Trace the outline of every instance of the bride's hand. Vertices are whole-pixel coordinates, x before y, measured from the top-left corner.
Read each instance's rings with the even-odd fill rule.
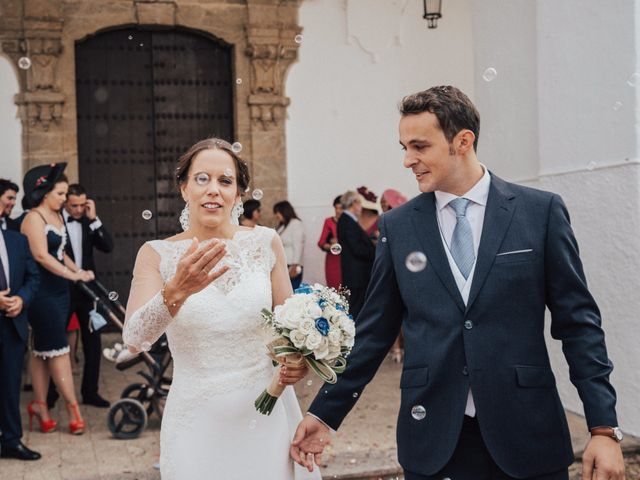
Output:
[[[309,369],[306,363],[302,363],[304,364],[298,366],[294,364],[289,364],[281,365],[279,373],[279,383],[282,385],[293,385],[304,378],[308,373]]]
[[[215,238],[205,246],[200,248],[198,240],[194,238],[193,242],[178,262],[175,275],[165,286],[165,300],[168,305],[180,305],[190,296],[202,290],[212,282],[228,271],[229,267],[225,266],[217,270],[213,270],[226,253],[225,243]]]

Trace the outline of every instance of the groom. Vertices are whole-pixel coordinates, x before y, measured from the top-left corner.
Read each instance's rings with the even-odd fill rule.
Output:
[[[497,479],[566,480],[573,455],[568,427],[551,368],[544,337],[545,305],[551,312],[551,335],[562,342],[572,381],[582,400],[591,438],[583,457],[583,478],[624,479],[624,468],[615,409],[616,394],[608,379],[613,367],[607,355],[598,307],[588,290],[566,207],[558,195],[508,183],[489,172],[476,158],[480,116],[468,97],[455,87],[440,86],[405,97],[401,103],[400,142],[405,152],[404,167],[412,169],[422,194],[406,204],[383,215],[379,221],[380,239],[364,307],[358,318],[356,343],[347,368],[336,384],[323,387],[298,428],[290,451],[294,459],[309,466],[329,441],[329,428],[337,429],[379,367],[402,327],[405,340],[405,361],[400,384],[402,396],[397,429],[398,455],[407,480],[489,480]],[[416,261],[407,269],[407,256],[420,251],[428,257],[425,269]]]

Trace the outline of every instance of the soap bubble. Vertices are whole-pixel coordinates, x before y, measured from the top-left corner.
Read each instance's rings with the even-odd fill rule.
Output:
[[[357,392],[354,392],[353,394],[353,398],[357,398],[359,396]]]
[[[142,218],[145,220],[149,220],[153,217],[153,213],[149,210],[144,210],[142,213]]]
[[[103,87],[100,87],[95,90],[94,95],[95,100],[99,103],[103,103],[106,102],[109,96],[109,93],[107,89]]]
[[[312,380],[308,380],[306,383],[306,385],[310,387],[311,385],[312,387],[313,382]]]
[[[498,75],[498,73],[496,69],[492,67],[490,67],[484,70],[482,77],[486,82],[490,82],[496,79]]]
[[[330,249],[330,253],[334,255],[338,255],[342,252],[342,248],[340,244],[338,243],[334,243],[336,244],[331,245]]]
[[[299,44],[301,44],[303,40],[303,35],[299,34],[295,36],[294,41]]]
[[[427,258],[425,254],[421,252],[411,252],[407,257],[405,263],[406,268],[410,271],[415,273],[421,271],[425,269],[427,265]]]
[[[146,352],[147,352],[151,349],[152,345],[150,342],[146,341],[141,343],[141,349]]]
[[[21,57],[18,61],[18,65],[20,69],[26,70],[30,68],[32,64],[30,58],[26,57]]]
[[[257,425],[257,421],[254,419],[249,422],[249,429],[253,430],[254,429],[255,429]]]
[[[263,198],[263,191],[260,189],[254,189],[254,191],[252,193],[252,198],[256,200],[259,200]]]
[[[119,296],[119,294],[115,291],[110,291],[108,295],[109,300],[114,301],[118,300]]]
[[[587,166],[587,170],[592,171],[594,170],[596,166],[596,162],[595,161],[591,161]]]
[[[224,170],[224,175],[228,177],[230,177],[234,174],[233,173],[232,169],[228,168]]]
[[[411,412],[412,417],[417,420],[423,420],[426,416],[426,409],[421,405],[416,405],[412,407]]]
[[[618,101],[616,101],[613,105],[612,107],[614,111],[619,111],[623,104],[621,103],[623,102]]]
[[[237,78],[236,80],[236,84],[238,85],[242,84],[243,80],[241,78]]]
[[[636,72],[635,71],[627,80],[627,84],[632,87],[633,87],[637,86],[640,81],[640,73]]]
[[[239,142],[234,142],[232,145],[231,149],[233,153],[238,154],[242,151],[243,147],[241,143]]]

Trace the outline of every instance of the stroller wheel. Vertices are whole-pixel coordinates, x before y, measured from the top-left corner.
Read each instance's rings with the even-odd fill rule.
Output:
[[[111,406],[107,416],[107,425],[113,436],[120,439],[130,439],[138,437],[146,427],[148,419],[147,413],[145,407],[137,400],[130,398],[124,398],[119,400]]]
[[[147,415],[151,415],[153,411],[154,407],[152,399],[154,394],[153,389],[149,385],[142,383],[134,383],[129,385],[122,391],[121,396],[122,399],[127,398],[138,400],[146,409]]]

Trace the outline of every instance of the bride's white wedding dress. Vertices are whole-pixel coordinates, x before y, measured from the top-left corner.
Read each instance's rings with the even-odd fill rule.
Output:
[[[231,269],[202,291],[189,297],[175,317],[171,317],[162,300],[160,289],[175,274],[177,263],[190,244],[192,240],[174,241],[159,240],[148,242],[141,248],[136,262],[123,337],[125,344],[141,349],[154,342],[166,331],[174,363],[173,380],[163,415],[161,431],[161,474],[163,480],[202,480],[206,479],[243,480],[281,480],[320,479],[318,468],[311,474],[294,464],[289,457],[289,445],[302,414],[292,388],[288,386],[269,417],[255,412],[254,401],[268,384],[274,371],[271,361],[266,355],[266,340],[260,314],[261,308],[272,308],[271,272],[276,260],[273,248],[276,231],[262,227],[257,227],[252,230],[240,230],[226,243],[227,254],[218,266],[229,265]]]

